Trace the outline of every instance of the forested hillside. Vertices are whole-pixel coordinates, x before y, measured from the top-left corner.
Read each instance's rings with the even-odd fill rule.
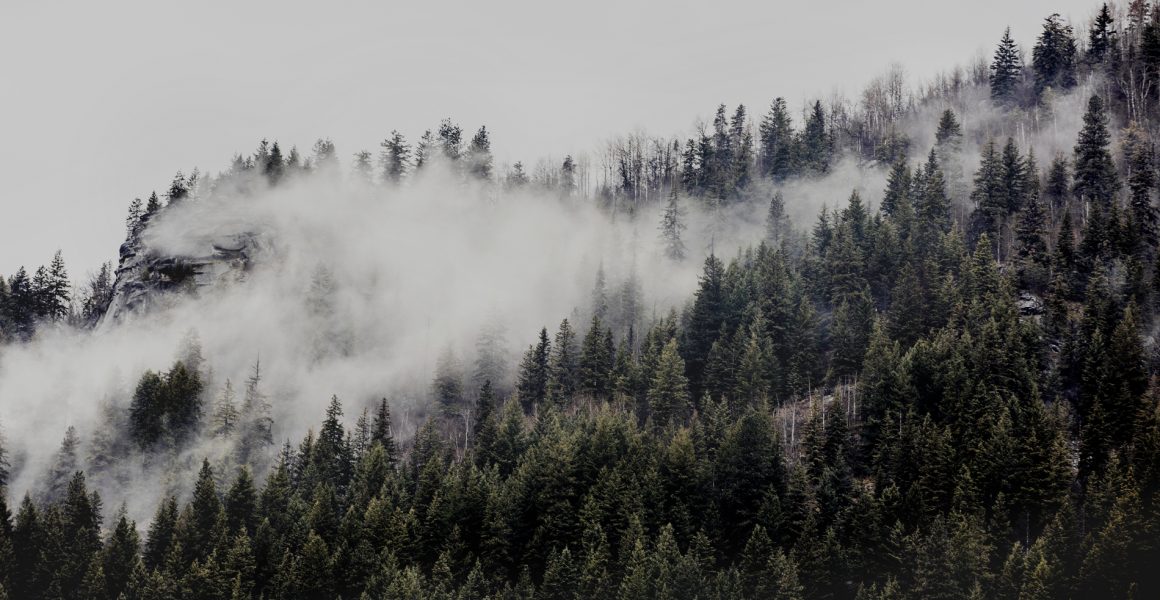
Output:
[[[97,419],[72,422],[50,460],[0,437],[0,599],[542,598],[1011,599],[1160,597],[1160,355],[1156,340],[1160,298],[1157,137],[1160,133],[1160,7],[1136,0],[1125,7],[1104,5],[1091,22],[1071,23],[1051,14],[1025,53],[1007,31],[990,57],[911,89],[900,67],[892,67],[852,101],[809,101],[798,115],[779,97],[759,116],[723,105],[688,139],[624,135],[595,156],[496,166],[486,126],[471,134],[449,119],[412,141],[393,131],[376,155],[358,151],[344,172],[332,142],[319,140],[308,159],[267,141],[216,176],[178,174],[164,193],[131,202],[120,258],[74,290],[59,252],[46,267],[0,279],[0,378],[45,360],[43,348],[95,345],[105,336],[125,348],[147,342],[117,334],[159,317],[173,327],[217,296],[235,303],[282,272],[311,274],[274,295],[302,305],[270,327],[292,330],[307,319],[300,379],[268,374],[286,354],[226,365],[224,344],[192,331],[170,357],[130,373],[126,394],[93,395]],[[607,229],[657,255],[623,263],[608,255],[583,272],[587,288],[548,324],[508,333],[482,317],[470,349],[442,341],[434,364],[402,362],[446,327],[478,315],[438,314],[422,331],[369,323],[375,294],[388,294],[394,273],[312,265],[266,229],[230,231],[227,244],[211,226],[247,205],[283,228],[342,206],[319,192],[338,186],[366,204],[432,189],[467,197],[471,224],[489,211],[541,211],[494,236],[516,236],[551,212],[577,228]],[[341,397],[333,392],[372,371],[397,385]],[[549,296],[547,280],[503,280],[515,298]],[[190,259],[177,233],[204,229],[212,251]],[[301,378],[308,378],[316,414],[289,414]],[[412,344],[389,358],[365,359],[380,337]],[[472,227],[460,252],[491,252],[489,232]],[[30,406],[52,406],[55,388],[19,387]],[[431,278],[465,278],[476,291],[496,281],[449,268]],[[279,309],[242,303],[243,319],[262,322]],[[668,278],[684,278],[692,294],[676,297]],[[503,257],[534,262],[531,244]],[[573,243],[553,228],[540,245]],[[626,223],[644,232],[644,243],[616,228]],[[316,244],[362,250],[334,236]]]

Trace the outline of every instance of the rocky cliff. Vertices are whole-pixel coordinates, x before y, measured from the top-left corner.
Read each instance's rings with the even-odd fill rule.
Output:
[[[146,227],[142,232],[129,238],[120,248],[120,259],[108,306],[95,327],[100,328],[120,320],[129,315],[163,303],[177,294],[196,294],[204,289],[242,280],[256,258],[268,248],[262,235],[248,232],[210,233],[192,233],[183,240],[182,247],[190,250],[181,254],[163,250]]]

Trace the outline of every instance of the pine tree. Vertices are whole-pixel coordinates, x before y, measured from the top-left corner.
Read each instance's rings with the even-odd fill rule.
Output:
[[[238,469],[236,478],[224,497],[224,505],[227,533],[233,535],[243,532],[257,531],[257,491],[248,467],[243,466]]]
[[[682,237],[682,232],[686,227],[682,220],[684,212],[680,204],[675,186],[670,194],[668,202],[662,213],[660,228],[665,257],[671,260],[680,261],[686,257],[686,249]]]
[[[243,464],[250,464],[262,457],[262,453],[273,445],[271,407],[267,397],[260,388],[261,378],[260,361],[255,361],[252,373],[246,382],[244,396],[238,422],[242,435],[238,446],[239,462]]]
[[[1089,31],[1089,37],[1086,57],[1090,64],[1097,65],[1106,61],[1110,53],[1115,52],[1115,38],[1114,21],[1110,13],[1108,4],[1104,3],[1093,22]]]
[[[779,190],[771,198],[766,217],[766,241],[770,244],[774,246],[780,245],[791,229],[785,210],[784,198]]]
[[[468,173],[480,180],[487,181],[491,180],[493,159],[491,151],[490,137],[485,125],[481,127],[473,137],[467,150],[466,159],[468,163]]]
[[[58,249],[53,257],[48,270],[47,280],[43,291],[44,295],[43,302],[43,315],[51,321],[60,321],[68,316],[70,307],[70,292],[71,286],[61,253]]]
[[[814,174],[823,174],[828,172],[832,155],[832,148],[830,134],[826,125],[826,116],[820,100],[814,103],[812,110],[806,120],[804,129],[801,136],[800,150],[802,166],[808,172]]]
[[[440,149],[444,158],[453,163],[460,159],[462,152],[462,129],[448,118],[445,118],[441,123],[437,133],[439,140]]]
[[[138,234],[143,226],[142,219],[144,212],[143,204],[140,198],[134,198],[134,200],[130,203],[126,220],[126,235],[127,239],[131,239]]]
[[[279,145],[276,140],[270,148],[270,152],[262,171],[271,185],[275,185],[279,183],[285,174],[285,162]],[[169,200],[172,205],[175,196],[171,192]]]
[[[1019,217],[1017,232],[1018,249],[1016,254],[1021,282],[1030,289],[1040,292],[1046,287],[1050,260],[1046,241],[1047,223],[1042,204],[1037,194],[1030,197],[1025,208]]]
[[[606,397],[610,391],[610,380],[614,357],[610,333],[604,329],[599,316],[594,315],[589,328],[582,342],[578,366],[579,383],[578,388],[580,392],[597,399]]]
[[[378,444],[382,446],[390,465],[394,466],[399,460],[399,450],[394,439],[389,405],[386,398],[382,398],[380,402],[374,418],[371,436],[371,445]]]
[[[101,564],[105,581],[105,598],[119,598],[128,588],[139,562],[140,543],[135,523],[128,519],[125,506],[123,504],[117,514],[115,527],[109,536],[101,552]]]
[[[1003,222],[1007,216],[1009,200],[1004,184],[1004,175],[1003,164],[992,139],[985,147],[982,154],[979,167],[975,174],[974,187],[971,197],[975,204],[977,213],[981,215],[985,225],[985,231],[992,237],[997,239]]]
[[[935,151],[932,147],[922,173],[920,192],[914,203],[915,216],[920,226],[920,243],[928,248],[933,247],[934,242],[943,234],[949,231],[951,224],[950,201],[947,196],[945,180]]]
[[[706,364],[713,342],[717,339],[721,325],[725,321],[726,299],[724,285],[725,267],[713,253],[706,258],[695,297],[688,327],[685,331],[684,353],[692,396],[697,397],[701,390],[701,382]]]
[[[954,113],[951,109],[946,109],[941,116],[935,136],[936,145],[943,147],[948,147],[958,144],[962,137],[962,129]]]
[[[910,169],[905,160],[901,158],[894,163],[888,178],[888,183],[880,207],[881,211],[888,216],[894,217],[896,212],[903,204],[907,204],[912,187],[911,174]]]
[[[353,154],[354,160],[351,168],[352,176],[356,181],[369,185],[374,183],[374,168],[371,160],[372,155],[370,151],[363,150]]]
[[[436,363],[435,375],[432,384],[432,392],[438,406],[443,414],[447,416],[452,416],[460,414],[464,398],[463,391],[463,376],[461,364],[451,347],[447,347],[440,355]]]
[[[178,509],[176,497],[168,496],[161,500],[148,529],[144,553],[142,557],[146,568],[153,569],[161,567],[169,554],[174,542],[178,518]]]
[[[212,432],[215,437],[230,437],[238,426],[239,416],[238,410],[234,403],[235,396],[231,382],[227,379],[221,393],[214,404],[212,416]]]
[[[690,406],[690,397],[688,389],[688,382],[685,376],[685,364],[678,352],[676,339],[672,338],[666,343],[661,353],[659,363],[651,381],[647,396],[649,408],[654,424],[659,427],[663,427],[672,422],[680,423],[685,417]]]
[[[415,147],[413,160],[414,168],[416,172],[423,168],[431,160],[431,152],[434,145],[434,138],[431,130],[426,130]]]
[[[776,182],[783,181],[794,173],[794,158],[797,152],[791,118],[784,98],[779,97],[772,102],[769,112],[763,118],[759,126],[758,168],[760,173],[771,178]]]
[[[64,499],[69,485],[75,474],[81,471],[82,467],[78,457],[79,438],[74,426],[69,426],[55,455],[45,483],[44,501],[50,503],[58,502]]]
[[[831,381],[856,374],[861,368],[864,355],[868,346],[873,323],[873,302],[867,289],[849,294],[843,297],[834,314],[834,322],[832,327],[833,353],[831,360]]]
[[[559,186],[563,196],[569,197],[575,192],[577,185],[577,167],[575,162],[571,155],[567,155],[564,159],[561,166]]]
[[[383,181],[392,184],[399,184],[407,173],[411,156],[411,148],[402,134],[396,130],[392,130],[390,136],[380,144],[382,148],[379,158]],[[421,157],[416,156],[416,169],[420,167]]]
[[[538,344],[529,347],[521,363],[517,387],[520,401],[524,408],[525,412],[531,412],[532,408],[546,400],[549,375],[549,361],[551,353],[551,345],[546,328],[541,328]]]
[[[1041,33],[1033,50],[1033,67],[1036,78],[1036,92],[1041,93],[1048,87],[1064,90],[1070,89],[1076,85],[1076,44],[1071,26],[1062,22],[1060,15],[1056,13],[1046,18]]]
[[[1158,215],[1152,199],[1152,195],[1157,182],[1156,175],[1155,157],[1152,145],[1147,142],[1139,128],[1131,125],[1126,132],[1123,144],[1124,161],[1128,166],[1128,186],[1130,194],[1129,205],[1131,221],[1141,241],[1150,249],[1154,249],[1159,241],[1158,222]]]
[[[578,384],[578,354],[576,346],[576,335],[568,320],[564,319],[561,323],[551,347],[551,355],[548,362],[546,392],[546,397],[557,405],[562,405],[575,394]]]
[[[219,536],[225,533],[220,527],[224,516],[222,504],[217,492],[214,474],[208,459],[204,459],[194,488],[193,498],[178,522],[177,529],[179,542],[189,557],[203,559],[217,546]]]
[[[1084,125],[1080,132],[1074,149],[1075,159],[1073,193],[1076,197],[1102,211],[1109,210],[1119,186],[1115,167],[1108,148],[1110,141],[1107,125],[1107,118],[1101,98],[1094,94],[1090,99],[1083,120]]]
[[[990,94],[993,101],[1002,105],[1010,105],[1017,101],[1022,71],[1022,61],[1019,50],[1010,34],[1010,28],[1007,28],[995,52],[990,68]]]

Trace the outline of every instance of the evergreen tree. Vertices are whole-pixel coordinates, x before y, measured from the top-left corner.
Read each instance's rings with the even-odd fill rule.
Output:
[[[380,144],[382,148],[379,158],[383,181],[392,184],[399,184],[407,173],[411,156],[411,147],[400,132],[393,130],[390,136]],[[416,169],[420,166],[421,160],[417,155],[416,160]]]
[[[670,194],[668,202],[662,214],[660,229],[665,256],[671,260],[680,261],[686,257],[686,249],[682,237],[682,232],[686,227],[682,220],[684,212],[680,205],[675,187]]]
[[[957,143],[962,137],[962,129],[953,111],[947,108],[940,118],[937,130],[935,136],[937,146],[946,147]]]
[[[212,416],[212,432],[215,437],[230,437],[238,426],[239,412],[234,403],[235,396],[231,382],[227,379],[221,393],[214,404]]]
[[[462,152],[462,129],[448,118],[445,118],[441,123],[437,132],[440,149],[444,158],[453,163],[460,159]]]
[[[771,198],[766,217],[766,241],[770,244],[775,246],[780,244],[786,237],[791,228],[785,209],[784,198],[779,190]]]
[[[1143,134],[1138,128],[1133,126],[1127,130],[1123,144],[1124,160],[1128,167],[1129,173],[1128,178],[1130,219],[1141,241],[1149,248],[1155,248],[1158,242],[1158,215],[1152,199],[1152,195],[1157,182],[1154,152],[1151,145],[1144,139]]]
[[[238,417],[239,428],[242,434],[238,446],[239,461],[243,464],[251,463],[261,458],[264,452],[273,445],[271,407],[267,397],[260,388],[261,378],[260,361],[255,361],[253,370],[246,382],[243,401]]]
[[[610,381],[614,358],[614,349],[612,345],[611,333],[603,328],[599,316],[594,314],[589,329],[582,342],[578,366],[579,382],[578,388],[580,392],[595,398],[603,398],[607,396],[610,390]]]
[[[1101,211],[1107,211],[1110,207],[1119,186],[1114,164],[1108,148],[1110,141],[1107,125],[1107,118],[1101,98],[1094,94],[1089,101],[1083,120],[1083,127],[1080,132],[1074,151],[1075,157],[1073,194],[1082,201],[1091,203],[1093,207]]]
[[[655,425],[663,427],[672,422],[682,422],[690,406],[690,399],[687,380],[684,373],[685,365],[678,352],[675,337],[666,343],[661,353],[659,362],[650,384],[647,397],[650,412]]]
[[[487,181],[491,180],[493,159],[491,151],[490,137],[485,125],[481,126],[472,139],[467,150],[466,158],[468,162],[468,173],[480,180]]]
[[[797,152],[791,118],[788,111],[786,101],[779,97],[772,102],[769,111],[763,118],[759,126],[758,168],[760,173],[771,178],[777,182],[783,181],[794,172],[794,157]]]
[[[1110,13],[1108,4],[1104,3],[1089,29],[1088,47],[1086,56],[1089,63],[1095,65],[1101,64],[1108,59],[1110,53],[1115,51],[1115,38],[1114,21]]]
[[[1037,94],[1049,87],[1064,90],[1070,89],[1076,85],[1076,44],[1071,26],[1061,21],[1061,16],[1057,13],[1046,18],[1041,33],[1033,50],[1033,67],[1036,78],[1035,82]]]
[[[432,383],[433,395],[438,406],[444,415],[451,416],[459,415],[464,406],[463,381],[462,367],[453,350],[448,346],[440,355],[436,363],[435,376]]]
[[[578,386],[578,352],[576,346],[576,335],[567,318],[561,322],[552,346],[547,368],[546,397],[557,405],[562,405],[574,395]]]
[[[701,384],[709,352],[725,319],[726,299],[724,287],[724,267],[719,259],[711,253],[706,259],[695,297],[688,325],[685,332],[684,355],[691,392],[695,398],[701,391]]]
[[[394,437],[389,406],[386,398],[382,398],[375,414],[371,435],[371,443],[381,445],[388,461],[393,466],[398,462],[400,455]]]
[[[546,400],[549,376],[549,361],[551,353],[551,345],[546,328],[541,328],[538,344],[529,347],[521,363],[517,387],[520,400],[526,412],[530,412],[533,407]]]
[[[1017,102],[1023,65],[1020,51],[1010,34],[1010,28],[1007,28],[995,52],[990,68],[990,96],[995,103],[1009,105]]]
[[[806,119],[805,126],[802,132],[799,149],[803,168],[808,172],[814,174],[823,174],[828,172],[832,155],[832,148],[830,134],[826,124],[826,116],[820,101],[815,101],[812,110]]]

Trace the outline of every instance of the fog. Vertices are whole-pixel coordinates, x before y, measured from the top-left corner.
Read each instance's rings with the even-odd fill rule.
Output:
[[[109,318],[93,331],[45,327],[31,343],[0,348],[0,422],[13,462],[12,498],[37,488],[68,425],[76,426],[84,449],[101,423],[102,407],[124,411],[143,371],[169,369],[183,340],[194,331],[205,355],[206,412],[228,378],[237,390],[260,359],[264,390],[272,400],[275,440],[297,442],[309,427],[317,427],[332,394],[344,401],[347,423],[378,398],[390,398],[399,437],[406,439],[429,410],[431,381],[437,356],[450,347],[471,373],[478,336],[486,327],[499,330],[510,370],[543,326],[552,333],[565,316],[583,333],[590,315],[589,297],[599,270],[603,269],[610,295],[633,276],[642,292],[638,327],[687,304],[695,290],[704,257],[711,249],[726,260],[761,240],[770,189],[760,183],[752,199],[709,212],[696,200],[683,198],[689,258],[677,262],[664,257],[658,230],[660,206],[646,207],[633,216],[598,209],[591,198],[566,197],[531,186],[511,193],[494,184],[470,182],[438,161],[398,187],[371,185],[338,171],[293,178],[270,189],[254,179],[243,194],[224,181],[215,189],[162,211],[141,236],[146,250],[161,256],[208,256],[214,242],[233,234],[253,234],[259,242],[251,269],[190,293],[157,298],[150,309]],[[1042,170],[1056,152],[1070,153],[1093,82],[1088,81],[1029,116],[1004,113],[989,106],[985,88],[967,86],[958,96],[921,105],[899,123],[911,138],[911,160],[922,160],[932,144],[939,115],[946,107],[956,111],[964,127],[963,172],[968,182],[977,164],[980,144],[1014,135],[1022,148],[1034,147]],[[782,187],[788,213],[799,228],[809,227],[822,205],[841,206],[854,188],[873,209],[886,185],[885,168],[843,157],[824,178],[792,181]],[[109,508],[128,501],[134,518],[146,522],[157,495],[177,491],[172,482],[185,479],[172,469],[195,469],[202,456],[221,456],[217,442],[200,440],[161,469],[127,464],[129,484],[98,486]]]

